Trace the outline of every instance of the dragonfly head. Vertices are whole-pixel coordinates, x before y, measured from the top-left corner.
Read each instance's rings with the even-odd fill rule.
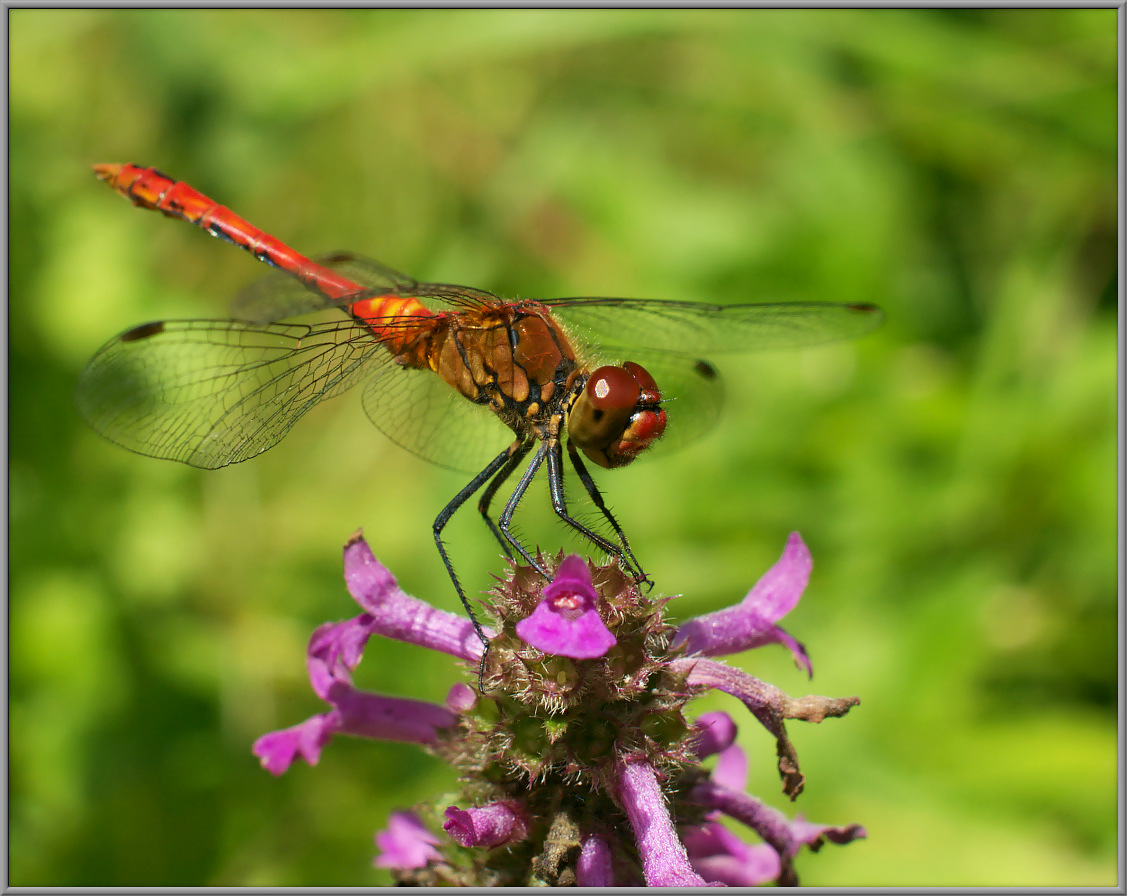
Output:
[[[641,366],[633,362],[627,362],[620,366],[604,366],[593,371],[570,408],[567,425],[570,439],[592,461],[605,469],[627,465],[662,435],[666,425],[666,413],[661,406],[661,396],[653,377]]]

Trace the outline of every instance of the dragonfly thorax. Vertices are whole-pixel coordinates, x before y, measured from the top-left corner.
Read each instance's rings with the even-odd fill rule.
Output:
[[[592,461],[604,468],[620,467],[630,463],[663,434],[666,424],[666,413],[662,407],[660,393],[651,375],[641,366],[633,362],[627,362],[620,366],[604,366],[593,371],[570,407],[567,425],[570,440]]]

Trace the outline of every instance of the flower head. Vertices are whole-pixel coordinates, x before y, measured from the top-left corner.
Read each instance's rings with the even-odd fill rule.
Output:
[[[846,713],[857,698],[790,697],[775,687],[708,657],[774,642],[788,643],[801,659],[807,655],[776,623],[800,597],[809,576],[809,553],[794,534],[782,558],[736,607],[673,626],[663,618],[668,599],[650,599],[618,565],[593,566],[576,556],[538,559],[548,576],[532,567],[514,567],[492,592],[488,650],[484,652],[469,621],[405,595],[358,534],[345,546],[345,578],[363,613],[348,621],[320,626],[310,641],[307,658],[312,688],[331,708],[299,725],[261,737],[254,747],[266,769],[281,775],[299,755],[312,765],[335,734],[413,742],[457,768],[464,786],[454,806],[447,797],[393,815],[377,838],[377,866],[391,869],[398,882],[422,885],[743,886],[772,881],[796,883],[794,860],[801,846],[848,842],[865,834],[859,826],[836,827],[793,820],[744,791],[748,759],[736,743],[737,723],[725,712],[711,712],[692,719],[687,704],[697,694],[713,688],[737,697],[774,738],[784,793],[794,799],[804,782],[784,720],[816,721]],[[484,684],[484,691],[458,682],[442,705],[358,691],[349,676],[375,634],[447,652],[465,664],[471,682]],[[717,821],[724,814],[748,827],[761,842],[747,844]]]

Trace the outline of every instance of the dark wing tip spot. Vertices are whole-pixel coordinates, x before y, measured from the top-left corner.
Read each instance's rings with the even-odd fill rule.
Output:
[[[162,332],[164,328],[164,322],[152,322],[137,326],[123,333],[120,338],[120,342],[130,342],[148,338],[158,334]]]
[[[706,361],[702,360],[697,360],[694,365],[694,370],[698,375],[707,380],[713,380],[718,377],[718,373],[715,367]]]
[[[884,314],[878,306],[867,303],[851,303],[846,307],[855,312],[861,314],[878,316]]]

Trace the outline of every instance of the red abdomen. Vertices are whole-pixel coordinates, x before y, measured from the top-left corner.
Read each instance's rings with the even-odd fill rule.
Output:
[[[246,250],[260,260],[292,275],[313,291],[344,308],[397,351],[409,341],[409,328],[403,318],[432,316],[430,311],[411,296],[373,295],[371,290],[302,255],[185,183],[173,180],[156,169],[127,164],[94,165],[97,176],[136,204],[191,223]],[[389,327],[386,319],[398,316],[400,323]],[[347,299],[359,294],[364,297],[350,304]]]

